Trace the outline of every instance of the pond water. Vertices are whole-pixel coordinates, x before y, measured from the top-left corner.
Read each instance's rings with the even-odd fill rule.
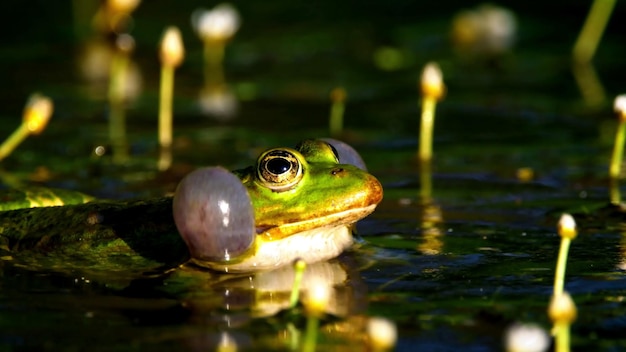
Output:
[[[0,77],[5,84],[0,95],[0,135],[8,135],[18,126],[24,102],[34,90],[51,96],[55,103],[55,114],[44,134],[27,139],[0,167],[5,187],[32,184],[77,190],[103,198],[128,199],[170,194],[184,174],[202,165],[222,165],[234,169],[250,165],[259,152],[269,147],[294,145],[303,138],[328,136],[329,92],[339,85],[348,91],[343,139],[355,147],[384,188],[384,199],[374,213],[357,224],[359,245],[335,260],[310,266],[308,275],[319,276],[334,286],[334,300],[320,330],[320,349],[366,350],[365,326],[368,317],[379,316],[392,320],[398,329],[397,350],[468,351],[501,350],[506,329],[515,322],[529,322],[550,330],[547,313],[559,245],[556,224],[562,212],[573,212],[581,229],[570,250],[565,287],[578,306],[578,317],[572,328],[573,350],[619,351],[625,349],[626,242],[623,217],[617,207],[609,208],[608,166],[615,126],[612,98],[623,91],[626,49],[617,19],[626,15],[624,4],[617,5],[593,63],[605,100],[586,102],[576,82],[581,73],[572,70],[570,52],[590,4],[586,0],[544,4],[509,0],[506,5],[517,15],[518,36],[514,47],[506,54],[471,59],[452,50],[449,38],[451,19],[458,10],[473,8],[479,3],[462,1],[414,4],[402,1],[372,2],[234,2],[242,17],[242,28],[227,47],[224,72],[237,109],[229,113],[205,114],[197,101],[203,86],[202,44],[188,24],[193,9],[213,3],[158,0],[142,3],[133,15],[133,34],[137,45],[131,59],[142,74],[141,90],[126,108],[127,161],[117,164],[112,157],[105,84],[81,75],[80,65],[95,38],[76,6],[79,2],[4,2],[0,7],[9,20],[2,24],[4,40],[0,48]],[[6,261],[0,262],[0,350],[104,350],[207,351],[230,339],[242,349],[290,349],[305,326],[301,315],[283,310],[293,274],[290,268],[251,276],[229,277],[184,270],[131,281],[88,272],[31,271]],[[156,49],[163,27],[173,24],[181,27],[187,48],[186,61],[176,74],[173,164],[166,172],[158,172],[157,118],[159,70]],[[417,79],[424,64],[434,59],[441,65],[448,92],[437,108],[430,196],[423,196],[429,175],[422,175],[416,157],[419,123]],[[397,59],[392,69],[380,69],[373,58],[383,48]],[[518,176],[523,170],[533,171],[529,180]],[[104,156],[94,152],[99,145],[105,148]]]

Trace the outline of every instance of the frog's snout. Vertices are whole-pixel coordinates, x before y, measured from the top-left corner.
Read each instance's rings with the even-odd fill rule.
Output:
[[[376,177],[361,169],[354,167],[351,165],[341,165],[330,169],[329,174],[336,178],[340,178],[359,179],[359,191],[354,193],[353,197],[348,197],[346,200],[354,206],[361,207],[366,207],[380,203],[383,198],[383,187]]]
[[[368,177],[366,181],[368,193],[369,194],[368,198],[370,205],[377,204],[381,202],[383,198],[383,189],[382,185],[377,178],[372,175],[368,174]]]

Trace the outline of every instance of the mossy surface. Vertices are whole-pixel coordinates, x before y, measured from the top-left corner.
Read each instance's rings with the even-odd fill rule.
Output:
[[[39,268],[81,268],[94,270],[135,271],[163,269],[175,267],[188,259],[188,251],[175,226],[171,212],[172,198],[157,198],[148,200],[120,202],[108,201],[100,201],[74,205],[23,209],[0,212],[0,239],[5,259],[13,260],[28,267]]]

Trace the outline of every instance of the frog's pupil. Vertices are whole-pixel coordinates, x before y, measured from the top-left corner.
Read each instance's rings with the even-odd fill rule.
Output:
[[[275,158],[270,160],[269,160],[266,165],[267,170],[272,173],[276,175],[280,175],[290,170],[291,164],[288,160],[281,158]]]

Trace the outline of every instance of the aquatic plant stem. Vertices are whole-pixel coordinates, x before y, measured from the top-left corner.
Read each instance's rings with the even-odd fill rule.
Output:
[[[167,65],[163,65],[161,72],[160,97],[159,116],[159,142],[160,146],[169,148],[172,143],[172,103],[174,79],[174,67]]]
[[[306,328],[303,346],[302,351],[307,352],[314,352],[316,348],[317,337],[319,325],[319,320],[316,315],[310,314],[307,318]]]
[[[616,179],[611,179],[609,185],[610,203],[614,205],[619,205],[621,202],[621,192],[619,186],[619,181]]]
[[[577,309],[575,304],[568,292],[564,291],[562,293],[553,295],[550,302],[548,310],[548,314],[553,323],[552,333],[555,338],[555,352],[570,352],[570,330],[571,324],[575,321],[577,314]]]
[[[318,333],[319,320],[325,313],[330,300],[331,288],[327,283],[314,277],[313,280],[308,282],[307,298],[304,302],[304,306],[307,318],[307,322],[303,347],[302,345],[302,350],[306,352],[311,352],[315,351],[316,342]]]
[[[437,63],[430,62],[425,65],[421,75],[419,84],[422,96],[420,136],[420,140],[418,152],[418,158],[423,162],[432,160],[432,145],[436,102],[444,97],[445,91],[445,86],[443,82],[443,75]]]
[[[559,220],[557,227],[559,236],[561,237],[561,245],[559,251],[555,276],[554,290],[548,310],[548,314],[553,323],[553,333],[556,339],[556,352],[563,352],[569,351],[570,340],[569,331],[571,323],[575,320],[577,312],[576,307],[570,295],[564,289],[564,279],[568,253],[571,242],[577,235],[576,224],[574,218],[568,214],[563,214]]]
[[[345,110],[345,102],[347,95],[345,89],[339,87],[332,90],[330,95],[331,99],[331,106],[329,126],[330,132],[331,137],[337,137],[341,135],[343,128],[343,118]]]
[[[287,322],[286,330],[288,331],[289,341],[288,346],[289,344],[289,348],[292,352],[297,350],[300,343],[300,336],[301,338],[300,332],[294,325],[293,323],[289,322],[288,324]]]
[[[613,146],[613,154],[611,158],[611,165],[609,168],[609,176],[614,179],[619,178],[620,171],[622,167],[622,163],[624,152],[624,142],[626,139],[626,121],[620,119],[617,126],[617,132],[615,135],[615,143]]]
[[[129,60],[127,55],[123,52],[117,51],[114,55],[111,64],[110,79],[108,96],[110,105],[109,120],[109,131],[113,152],[113,163],[124,163],[128,158],[128,150],[127,152],[125,113],[124,108],[125,82]]]
[[[573,56],[575,61],[581,63],[590,62],[594,55],[612,12],[616,2],[616,0],[594,0],[585,22],[573,49]]]
[[[420,134],[419,153],[418,157],[423,162],[432,160],[432,141],[434,126],[434,120],[436,104],[436,99],[429,96],[425,96],[422,102],[421,121]]]
[[[158,137],[159,141],[160,153],[157,168],[162,171],[167,169],[171,166],[172,158],[171,148],[173,137],[173,106],[174,76],[175,68],[183,62],[185,51],[181,33],[177,26],[169,26],[164,32],[160,48],[161,70],[159,117]]]
[[[556,345],[555,348],[555,352],[570,352],[570,323],[556,323],[554,326],[555,341]]]
[[[561,237],[561,242],[557,262],[554,285],[554,290],[553,295],[558,298],[564,291],[563,287],[569,249],[571,242],[577,235],[576,224],[574,218],[569,214],[563,214],[559,220],[557,227],[559,236]]]
[[[163,64],[161,70],[160,96],[159,115],[159,138],[160,154],[158,164],[158,170],[167,170],[170,166],[172,161],[171,156],[171,150],[173,130],[172,103],[173,97],[174,75],[174,67],[171,65]]]
[[[0,147],[0,160],[2,160],[12,153],[15,148],[30,134],[27,123],[23,122],[2,144]]]
[[[290,301],[289,308],[292,309],[298,304],[300,294],[300,290],[305,269],[306,269],[306,263],[303,259],[299,259],[294,262],[294,270],[295,272],[294,277],[294,281],[290,297]]]
[[[421,159],[420,162],[420,192],[419,194],[422,205],[429,205],[432,201],[432,171],[431,164],[430,160],[425,160]]]
[[[567,238],[562,238],[559,251],[556,270],[555,276],[554,287],[554,296],[559,295],[563,293],[564,285],[564,280],[567,263],[568,254],[571,240]]]
[[[240,26],[240,17],[238,11],[231,5],[227,3],[216,5],[212,10],[206,11],[205,10],[195,11],[192,15],[192,23],[197,33],[204,44],[205,78],[205,85],[213,84],[217,83],[221,85],[224,81],[222,72],[221,72],[226,44],[234,35]],[[213,74],[217,74],[222,77],[216,77],[215,81],[211,82]]]
[[[605,90],[592,63],[586,62],[581,63],[575,61],[572,65],[573,74],[582,96],[588,106],[599,107],[605,101],[606,97]]]
[[[223,70],[223,61],[225,49],[225,42],[216,40],[204,40],[204,51],[205,69],[204,73],[205,77],[205,85],[213,87],[223,85],[225,81]]]

